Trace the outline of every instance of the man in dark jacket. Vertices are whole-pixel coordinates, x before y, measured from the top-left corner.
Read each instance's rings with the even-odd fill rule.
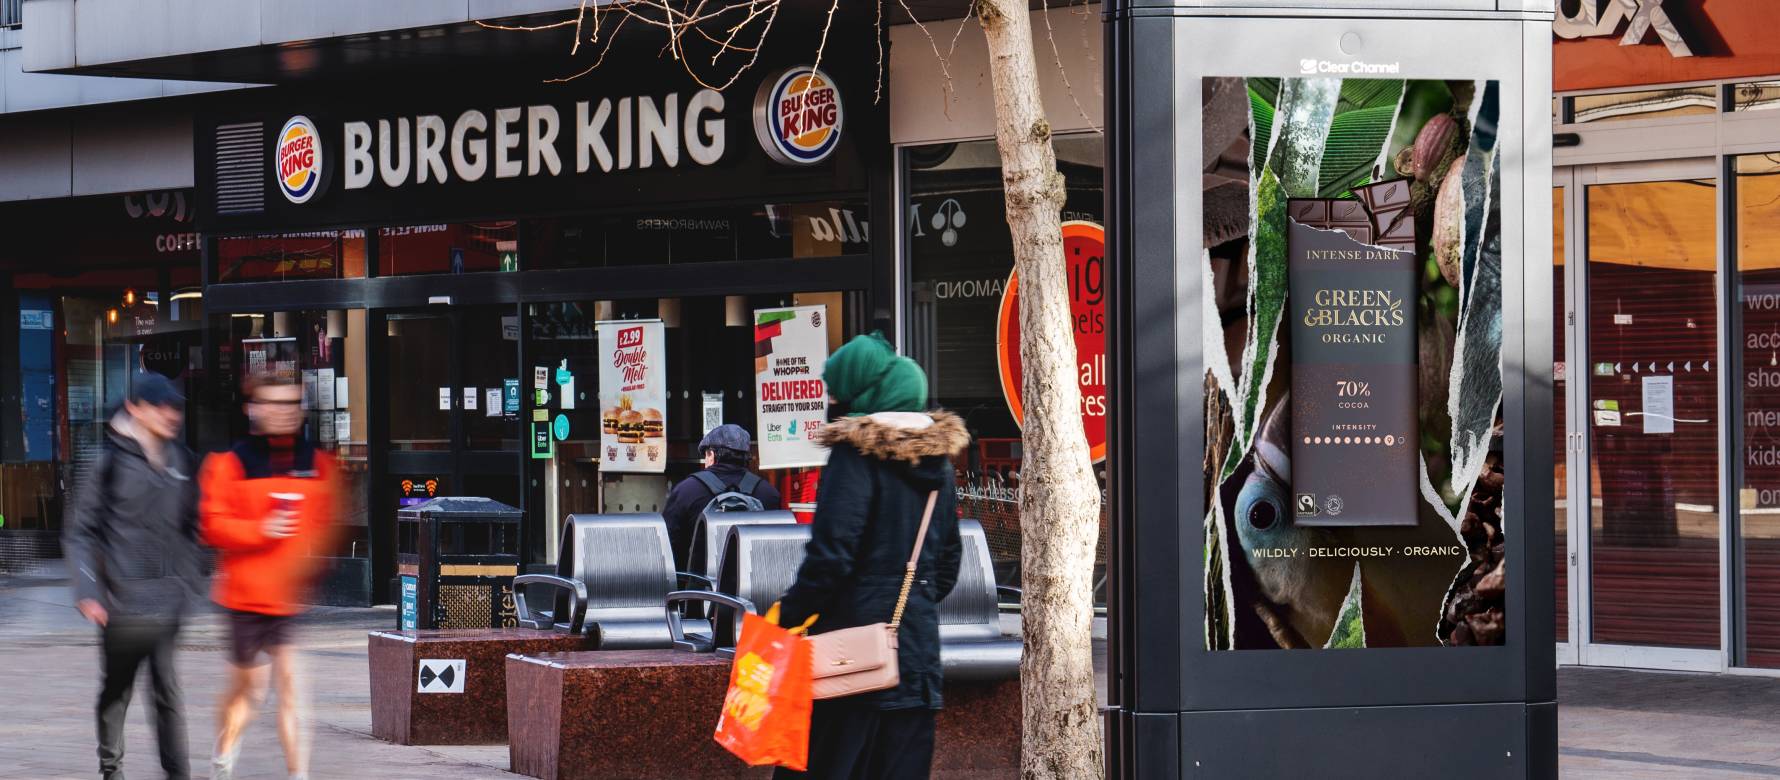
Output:
[[[760,502],[762,510],[782,509],[782,496],[772,484],[746,468],[751,446],[750,434],[738,425],[724,424],[715,428],[701,440],[699,447],[703,460],[703,470],[678,483],[670,492],[663,513],[668,529],[677,569],[686,571],[692,535],[701,513],[716,496],[730,492],[751,496]]]
[[[106,427],[102,448],[77,492],[65,533],[64,547],[72,572],[78,611],[102,630],[103,681],[97,705],[100,770],[105,780],[122,780],[125,718],[139,667],[147,660],[152,682],[154,720],[162,766],[169,778],[189,778],[187,739],[175,669],[176,638],[183,616],[201,578],[202,554],[197,539],[194,457],[179,440],[184,398],[171,381],[156,373],[143,373],[133,376],[126,402]]]
[[[830,396],[851,415],[821,428],[816,438],[831,449],[821,480],[811,539],[795,581],[781,600],[781,625],[794,626],[817,614],[812,634],[892,620],[929,494],[938,494],[897,634],[899,685],[888,689],[815,702],[807,774],[780,769],[774,777],[847,778],[861,780],[918,780],[929,776],[933,754],[934,714],[943,704],[937,606],[956,585],[962,555],[952,459],[966,449],[971,438],[960,417],[941,411],[926,411],[928,381],[921,369],[876,333],[855,338],[829,357],[824,373]]]

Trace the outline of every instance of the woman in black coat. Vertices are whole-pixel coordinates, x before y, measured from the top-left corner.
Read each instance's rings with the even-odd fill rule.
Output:
[[[943,706],[937,606],[957,581],[961,550],[957,521],[954,473],[949,459],[966,448],[970,437],[961,419],[949,413],[913,411],[926,405],[926,381],[918,366],[896,354],[877,334],[858,338],[831,357],[825,374],[831,396],[857,414],[828,424],[817,435],[830,449],[830,458],[822,473],[811,541],[795,582],[781,601],[781,625],[797,625],[818,614],[811,634],[890,621],[930,492],[938,495],[898,634],[899,685],[890,689],[814,703],[807,776],[829,780],[927,778],[933,755],[934,713]],[[781,769],[774,777],[793,778],[805,775]]]

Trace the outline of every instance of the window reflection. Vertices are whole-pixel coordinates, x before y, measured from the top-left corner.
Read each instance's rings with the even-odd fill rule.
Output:
[[[1741,357],[1742,469],[1737,495],[1744,547],[1746,617],[1744,627],[1749,666],[1780,667],[1780,154],[1742,156],[1735,159],[1736,187],[1737,266],[1742,334],[1735,348]]]
[[[1591,123],[1666,118],[1714,114],[1718,111],[1717,86],[1700,86],[1607,94],[1579,95],[1573,98],[1573,123]]]

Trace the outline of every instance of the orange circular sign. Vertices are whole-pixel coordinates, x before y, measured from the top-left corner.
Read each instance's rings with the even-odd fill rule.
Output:
[[[1067,221],[1062,224],[1063,248],[1066,260],[1071,325],[1074,336],[1078,379],[1081,390],[1081,419],[1093,462],[1105,459],[1107,442],[1106,341],[1106,276],[1104,229],[1100,225],[1085,221]],[[1017,424],[1023,425],[1023,415],[1017,270],[1010,274],[999,309],[997,332],[997,352],[1002,390],[1010,411]]]

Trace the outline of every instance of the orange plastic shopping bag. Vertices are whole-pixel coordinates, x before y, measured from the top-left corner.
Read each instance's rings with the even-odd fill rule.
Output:
[[[800,771],[806,769],[812,705],[812,650],[801,635],[808,625],[788,630],[777,625],[778,604],[764,616],[745,614],[723,709],[714,734],[717,743],[752,766],[777,765]]]

